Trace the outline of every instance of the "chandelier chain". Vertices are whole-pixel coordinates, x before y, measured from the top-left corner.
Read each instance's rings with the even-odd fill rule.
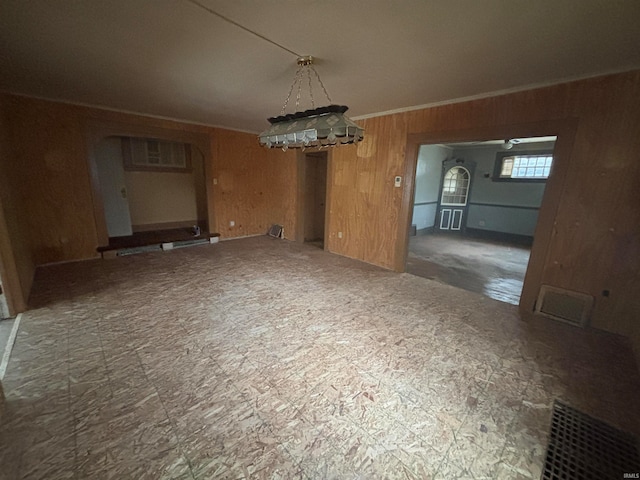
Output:
[[[309,92],[312,108],[315,109],[315,104],[313,94],[313,93],[310,70],[309,66],[307,66],[306,69],[307,76],[308,82]]]
[[[306,64],[298,66],[295,75],[288,94],[281,109],[281,115],[284,115],[291,99],[294,89],[296,89],[296,100],[295,104],[296,110],[299,108],[302,95],[302,88],[303,78],[306,72],[310,100],[312,108],[315,108],[315,99],[313,93],[313,91],[311,71],[313,71],[316,79],[328,101],[330,105],[332,101],[325,86],[313,64]]]
[[[324,93],[328,100],[331,105],[332,101],[321,79],[314,66],[312,65],[310,65],[310,67],[313,71],[314,72],[317,79],[324,92]]]
[[[296,84],[297,82],[298,84],[298,78],[301,72],[301,68],[298,68],[294,77],[294,80],[284,103],[282,107],[281,114],[282,115],[284,115],[294,88]]]
[[[300,71],[300,75],[298,79],[298,86],[296,100],[296,110],[297,112],[300,104],[301,95],[302,81],[302,71]]]

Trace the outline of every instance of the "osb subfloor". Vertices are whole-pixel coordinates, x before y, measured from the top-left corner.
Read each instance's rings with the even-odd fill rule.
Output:
[[[178,250],[53,266],[38,271],[32,300],[35,307],[24,315],[4,383],[6,397],[0,422],[0,475],[4,478],[144,479],[275,478],[539,479],[544,456],[552,403],[555,398],[628,431],[640,434],[639,403],[640,379],[625,340],[542,320],[521,322],[513,306],[408,274],[398,274],[327,253],[317,248],[264,236]]]
[[[410,237],[406,272],[469,291],[482,294],[494,299],[515,305],[519,303],[531,248],[501,242],[463,237],[458,234],[447,234],[438,233]]]

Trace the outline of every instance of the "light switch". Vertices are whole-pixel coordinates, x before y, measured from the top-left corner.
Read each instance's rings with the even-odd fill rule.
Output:
[[[400,176],[396,176],[394,180],[394,186],[396,187],[400,187],[402,183],[402,177]]]

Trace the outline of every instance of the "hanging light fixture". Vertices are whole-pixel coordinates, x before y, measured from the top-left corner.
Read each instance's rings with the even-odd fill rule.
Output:
[[[326,89],[314,67],[312,56],[300,56],[297,61],[298,67],[291,88],[282,108],[280,116],[269,118],[270,127],[259,135],[260,144],[270,148],[281,148],[285,151],[289,148],[325,147],[356,143],[364,138],[364,130],[346,116],[347,106],[332,104]],[[302,89],[303,78],[307,79],[310,100],[312,108],[308,110],[287,114],[285,112],[293,91],[297,85],[296,106],[296,111],[299,107]],[[312,71],[328,101],[329,105],[316,108],[312,88]]]
[[[521,143],[522,139],[513,138],[511,139],[505,139],[504,143],[502,144],[502,148],[506,150],[510,150],[511,149],[517,144]]]

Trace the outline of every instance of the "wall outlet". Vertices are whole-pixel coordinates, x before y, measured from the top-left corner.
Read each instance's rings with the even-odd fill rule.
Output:
[[[216,185],[218,184],[218,182],[217,178],[214,178],[213,180],[213,184]]]
[[[343,234],[342,232],[338,232],[337,234],[338,238],[341,238],[339,239],[343,238]]]
[[[235,225],[235,220],[234,222],[233,220],[229,222],[229,226],[232,227],[236,226]]]
[[[479,222],[479,226],[484,226],[486,225],[485,220],[480,220]]]

